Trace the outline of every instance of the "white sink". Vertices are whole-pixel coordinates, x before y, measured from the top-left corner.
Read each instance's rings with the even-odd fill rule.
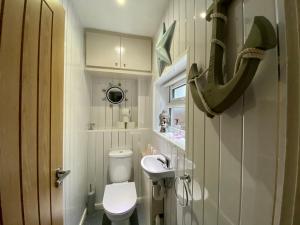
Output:
[[[165,164],[162,163],[159,159],[163,160],[165,159],[164,156],[160,155],[146,155],[148,156],[144,156],[141,161],[141,165],[144,170],[154,182],[155,181],[165,178],[170,178],[175,176],[175,174],[174,169],[170,168],[167,168]]]

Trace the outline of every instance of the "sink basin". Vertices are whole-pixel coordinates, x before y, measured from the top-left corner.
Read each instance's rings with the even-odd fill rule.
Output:
[[[175,176],[175,172],[174,169],[170,168],[166,168],[166,166],[161,162],[157,159],[161,159],[164,160],[164,156],[160,155],[146,155],[148,156],[144,156],[141,161],[141,165],[143,169],[149,176],[153,181],[156,181],[165,178],[170,178]]]

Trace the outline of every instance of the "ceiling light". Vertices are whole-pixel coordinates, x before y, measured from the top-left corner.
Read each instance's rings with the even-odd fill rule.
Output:
[[[126,1],[127,0],[117,0],[117,3],[122,6],[125,5]]]
[[[201,14],[200,12],[200,16],[203,20],[206,16],[206,12],[202,12]]]
[[[125,48],[124,47],[116,46],[115,49],[116,52],[119,53],[123,54],[125,52]]]

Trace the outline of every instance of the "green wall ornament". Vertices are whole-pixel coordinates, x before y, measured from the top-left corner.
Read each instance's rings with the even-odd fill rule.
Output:
[[[158,42],[156,46],[157,60],[158,65],[159,75],[161,75],[166,65],[171,65],[172,63],[171,57],[170,54],[170,50],[173,37],[176,24],[176,22],[175,20],[166,32],[165,22],[164,24],[163,22],[163,34],[161,38]]]
[[[210,22],[212,19],[212,35],[209,67],[205,70],[201,69],[199,71],[195,63],[191,66],[188,77],[188,81],[193,99],[198,108],[212,118],[216,115],[221,114],[242,96],[254,77],[260,62],[263,58],[265,51],[274,48],[277,43],[275,30],[267,18],[260,16],[255,16],[253,22],[250,32],[241,51],[237,57],[234,70],[234,74],[231,80],[225,83],[223,67],[226,47],[224,43],[225,37],[225,25],[227,21],[226,13],[228,5],[232,0],[214,0],[213,4],[208,8],[206,19]]]

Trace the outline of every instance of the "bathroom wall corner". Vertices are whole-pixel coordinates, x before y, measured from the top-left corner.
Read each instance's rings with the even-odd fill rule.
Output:
[[[89,79],[85,74],[84,67],[85,63],[84,56],[84,30],[70,0],[60,0],[65,10],[65,62],[64,85],[64,149],[63,153],[64,161],[64,169],[68,169],[72,172],[66,179],[63,186],[64,208],[64,225],[71,225],[79,224],[86,205],[87,187],[87,154],[88,142],[87,127],[90,120],[90,83]]]

